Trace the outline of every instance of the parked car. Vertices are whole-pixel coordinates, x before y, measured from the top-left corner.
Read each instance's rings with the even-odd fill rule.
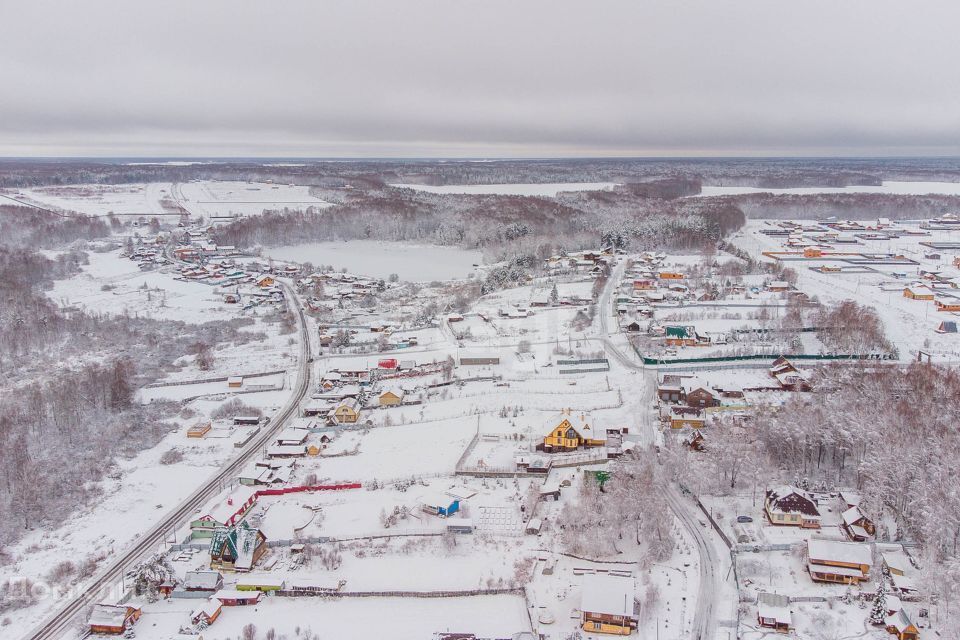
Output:
[[[737,522],[740,523],[749,523],[753,522],[753,518],[749,516],[745,515],[739,515],[737,518]]]

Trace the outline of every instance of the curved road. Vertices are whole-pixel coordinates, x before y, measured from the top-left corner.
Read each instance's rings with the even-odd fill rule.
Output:
[[[312,351],[309,329],[302,306],[289,285],[283,284],[289,303],[293,305],[297,315],[302,338],[296,387],[292,396],[260,434],[243,448],[239,454],[145,533],[139,537],[67,603],[53,613],[39,626],[24,636],[24,640],[57,640],[74,631],[78,616],[116,587],[129,567],[154,551],[165,542],[169,533],[179,528],[198,509],[214,496],[244,468],[291,418],[297,416],[299,404],[310,390],[312,366]]]
[[[719,588],[717,569],[720,565],[713,547],[707,539],[698,514],[689,501],[683,498],[674,486],[670,485],[665,490],[664,495],[674,514],[688,532],[698,550],[700,578],[693,623],[691,629],[692,637],[701,640],[713,640],[716,635],[715,606]],[[649,434],[652,443],[656,427],[652,424],[650,412],[657,384],[657,370],[653,367],[645,367],[623,353],[611,340],[610,323],[618,327],[611,293],[616,290],[625,270],[626,262],[623,258],[612,272],[598,302],[600,318],[601,339],[608,352],[624,367],[643,372],[643,379],[640,390],[640,405],[642,409],[638,417],[641,429]]]

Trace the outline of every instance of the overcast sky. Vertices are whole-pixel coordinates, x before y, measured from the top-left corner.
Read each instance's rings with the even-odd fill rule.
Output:
[[[668,0],[498,1],[330,0],[251,2],[201,0],[142,2],[0,1],[0,155],[245,156],[465,156],[731,155],[960,155],[960,3],[952,0],[922,2],[745,0],[740,2]]]

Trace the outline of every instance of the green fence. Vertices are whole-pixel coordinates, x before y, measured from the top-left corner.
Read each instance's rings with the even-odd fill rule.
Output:
[[[773,360],[779,357],[784,357],[790,360],[834,361],[839,360],[894,360],[898,358],[893,354],[876,353],[878,354],[788,354],[766,355],[720,356],[716,357],[694,358],[661,359],[640,355],[645,365],[696,364],[727,362],[737,362],[755,360]]]

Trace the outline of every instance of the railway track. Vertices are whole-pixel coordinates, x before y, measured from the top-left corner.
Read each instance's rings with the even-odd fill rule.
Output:
[[[291,418],[297,416],[299,404],[310,390],[312,363],[312,352],[309,329],[303,309],[291,288],[283,283],[289,301],[296,311],[302,337],[298,376],[294,394],[262,433],[244,447],[240,453],[149,530],[138,538],[89,584],[34,629],[24,636],[24,640],[60,640],[75,632],[79,616],[90,606],[114,591],[129,567],[161,546],[167,540],[167,535],[181,525],[205,503],[220,491],[261,449]]]

